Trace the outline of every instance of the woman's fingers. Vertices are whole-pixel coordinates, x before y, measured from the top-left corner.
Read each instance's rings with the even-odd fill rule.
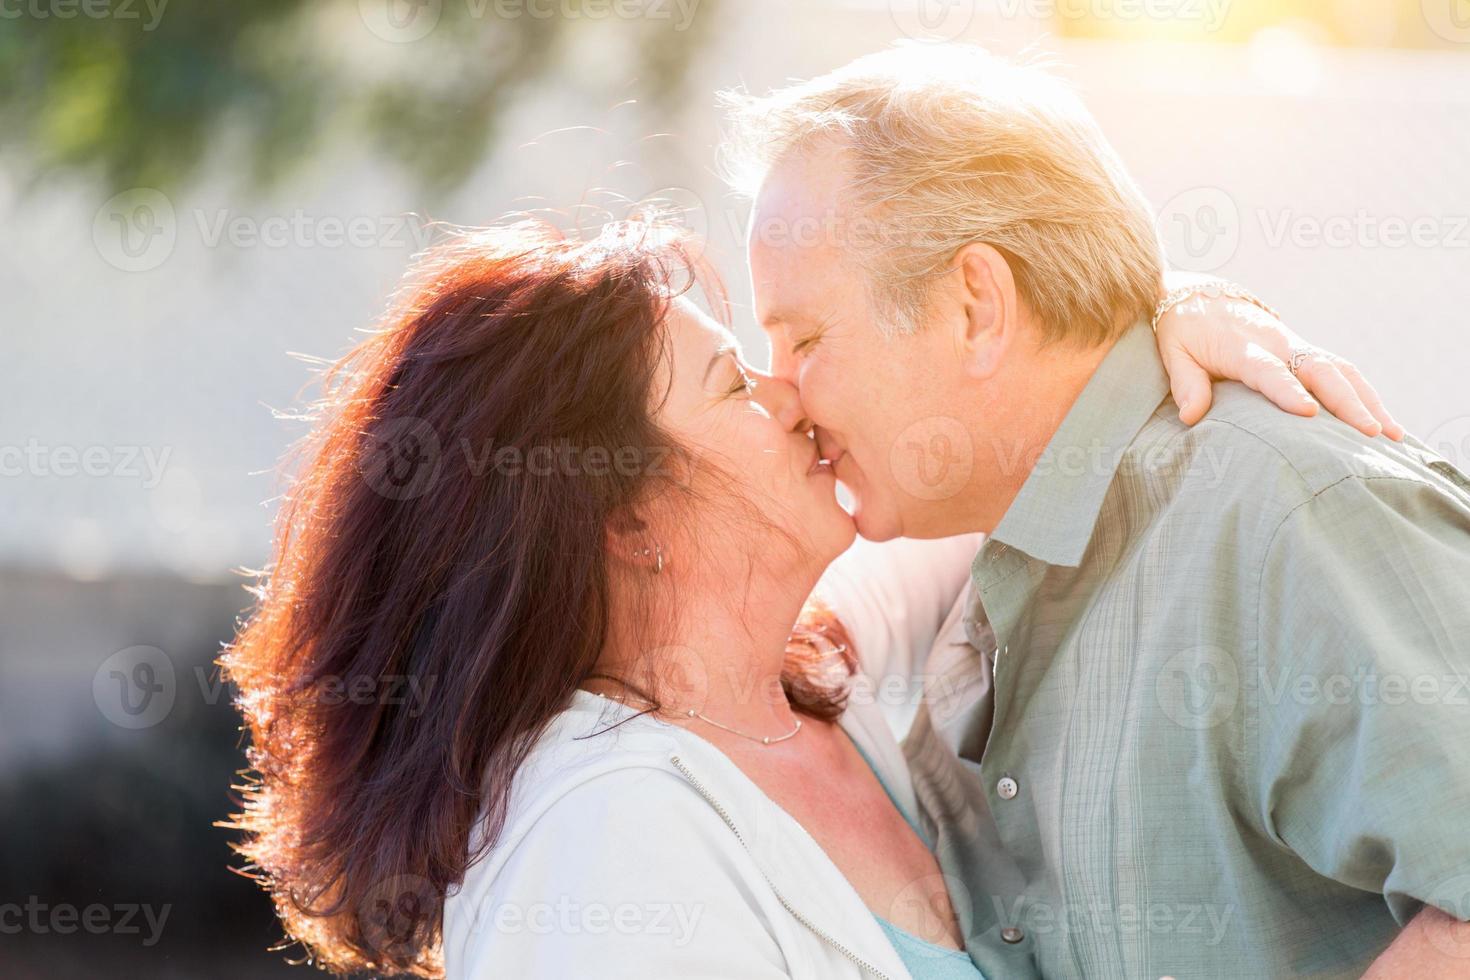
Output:
[[[1235,311],[1238,318],[1250,317],[1255,341],[1271,355],[1288,364],[1298,351],[1307,350],[1312,353],[1298,369],[1297,376],[1329,412],[1370,436],[1383,434],[1397,441],[1403,440],[1405,431],[1390,414],[1376,390],[1353,364],[1337,356],[1308,345],[1275,318],[1252,307]],[[1283,404],[1288,411],[1295,410]]]
[[[1306,344],[1276,318],[1256,305],[1234,300],[1209,300],[1202,296],[1181,302],[1159,320],[1159,345],[1181,421],[1193,426],[1212,406],[1212,378],[1237,379],[1271,400],[1284,411],[1301,416],[1314,416],[1320,406],[1370,437],[1382,434],[1396,440],[1404,439],[1404,430],[1388,411],[1377,391],[1350,362]]]
[[[1319,407],[1318,402],[1301,382],[1293,376],[1287,364],[1270,351],[1242,335],[1232,332],[1217,339],[1211,348],[1208,361],[1203,361],[1180,345],[1168,344],[1162,352],[1173,396],[1179,408],[1179,419],[1187,425],[1194,425],[1207,413],[1212,404],[1212,378],[1235,378],[1266,397],[1283,410],[1296,415],[1308,417],[1315,415]]]
[[[1243,383],[1265,396],[1284,411],[1304,417],[1314,416],[1318,410],[1318,401],[1314,399],[1302,379],[1293,375],[1287,363],[1256,343],[1248,343],[1241,355],[1238,375]]]
[[[1314,351],[1298,359],[1296,375],[1333,415],[1371,437],[1383,434],[1384,426],[1370,409],[1360,392],[1331,357]]]
[[[1358,397],[1370,413],[1381,425],[1382,434],[1395,441],[1402,441],[1407,433],[1404,427],[1398,423],[1387,409],[1375,388],[1352,363],[1337,358],[1334,364],[1352,386]],[[1334,414],[1338,414],[1331,404],[1326,405]]]
[[[1173,398],[1179,409],[1179,418],[1185,425],[1193,425],[1205,415],[1212,403],[1212,389],[1210,373],[1187,352],[1178,346],[1170,345],[1162,352]]]

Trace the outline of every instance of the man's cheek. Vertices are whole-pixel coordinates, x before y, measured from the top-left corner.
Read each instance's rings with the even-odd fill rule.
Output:
[[[846,383],[847,375],[828,364],[810,364],[803,372],[798,391],[808,418],[818,425],[833,432],[848,435],[849,425],[855,406],[861,402],[862,393]]]
[[[888,473],[894,485],[910,498],[933,502],[947,500],[961,493],[969,484],[975,463],[974,445],[967,428],[958,420],[943,413],[913,418],[889,440],[887,457]]]

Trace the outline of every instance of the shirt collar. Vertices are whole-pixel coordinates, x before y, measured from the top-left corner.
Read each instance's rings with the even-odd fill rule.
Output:
[[[1064,419],[991,537],[1048,564],[1072,567],[1079,565],[1090,540],[1107,492],[1112,483],[1125,451],[1170,391],[1151,328],[1140,322],[1115,342]]]

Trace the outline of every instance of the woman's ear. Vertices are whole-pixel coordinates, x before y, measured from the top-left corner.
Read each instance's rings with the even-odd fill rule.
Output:
[[[630,508],[620,508],[609,517],[605,527],[604,537],[606,550],[613,560],[622,566],[644,569],[657,573],[663,571],[664,557],[662,546],[652,538],[648,524]]]
[[[967,373],[984,381],[994,375],[1002,363],[1017,330],[1018,300],[1013,272],[1004,254],[994,247],[981,243],[973,243],[962,248],[956,253],[955,270],[958,275],[957,285],[963,316],[957,323],[956,345]]]

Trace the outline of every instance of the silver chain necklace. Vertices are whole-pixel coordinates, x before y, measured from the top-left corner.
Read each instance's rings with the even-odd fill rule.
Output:
[[[768,746],[788,740],[798,734],[802,727],[803,721],[798,717],[791,731],[776,737],[752,735],[725,725],[689,707],[684,712],[685,717],[699,719],[710,725],[736,735]],[[631,696],[608,695],[598,692],[591,692],[600,698],[626,704]],[[658,708],[657,703],[634,695],[632,699],[653,708]]]

